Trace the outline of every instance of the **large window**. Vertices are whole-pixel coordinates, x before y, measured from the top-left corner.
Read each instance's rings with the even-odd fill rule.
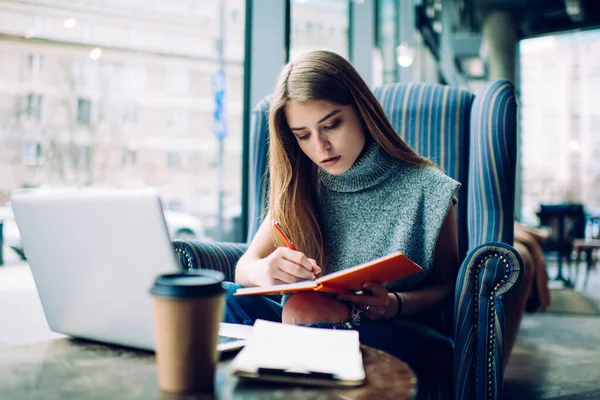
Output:
[[[396,53],[396,49],[399,38],[399,2],[392,0],[381,0],[377,3],[379,7],[377,11],[378,19],[378,36],[379,50],[381,57],[382,83],[396,82],[398,79],[397,69],[398,69]]]
[[[441,11],[441,2],[431,0],[419,7],[420,1],[412,0],[401,1],[391,0],[378,0],[377,5],[377,45],[376,62],[374,66],[376,79],[374,84],[393,83],[410,83],[423,82],[434,83],[439,81],[439,75],[437,61],[425,42],[417,27],[417,21],[416,17],[417,11],[421,9],[426,10],[426,17],[433,19],[438,18]]]
[[[165,208],[176,205],[177,210],[197,218],[204,229],[198,237],[217,240],[240,239],[238,230],[241,198],[241,162],[245,0],[104,1],[36,0],[10,2],[10,7],[0,7],[0,58],[3,64],[0,73],[0,127],[0,204],[8,202],[13,189],[28,187],[72,187],[155,188],[163,197]],[[324,34],[340,42],[348,25],[325,25],[309,19],[301,4],[305,30],[311,21],[314,25],[309,41],[319,41]]]
[[[540,203],[581,202],[590,210],[600,211],[600,164],[597,159],[600,152],[600,113],[597,107],[600,76],[596,71],[600,71],[600,31],[588,31],[525,40],[520,43],[521,77],[522,195],[522,215],[524,220],[533,224],[537,223],[535,215]]]
[[[306,51],[322,49],[333,51],[348,59],[349,47],[349,0],[291,0],[290,43],[290,59],[294,58],[299,54]]]

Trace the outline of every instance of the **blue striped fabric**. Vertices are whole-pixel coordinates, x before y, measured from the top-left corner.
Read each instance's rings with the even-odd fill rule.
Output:
[[[374,93],[380,102],[389,120],[400,136],[420,155],[427,158],[439,166],[448,175],[462,184],[458,194],[457,214],[459,238],[459,252],[461,260],[467,252],[467,224],[465,223],[467,212],[467,204],[466,197],[468,182],[469,119],[473,95],[468,91],[437,84],[389,84],[375,89]]]
[[[468,194],[469,214],[469,249],[488,242],[497,241],[513,245],[515,180],[517,138],[516,133],[516,101],[514,85],[508,81],[500,80],[488,85],[476,96],[471,114],[471,133]]]
[[[491,242],[480,246],[472,250],[463,264],[458,276],[455,296],[455,355],[454,384],[456,399],[502,399],[504,342],[505,330],[503,301],[507,293],[517,288],[522,276],[521,270],[524,263],[518,253],[509,245],[499,242]]]
[[[522,276],[523,262],[519,255],[511,246],[513,242],[516,153],[516,105],[514,87],[510,82],[501,80],[489,83],[476,95],[471,112],[471,120],[468,192],[467,196],[469,248],[470,252],[461,267],[457,281],[455,297],[455,398],[460,399],[473,398],[502,399],[503,365],[505,325],[503,302],[507,293],[517,288]]]
[[[505,293],[517,287],[522,264],[519,255],[508,244],[512,244],[516,131],[515,127],[516,111],[513,85],[506,81],[498,81],[488,84],[474,99],[470,93],[446,86],[425,84],[390,84],[374,90],[392,124],[403,139],[421,155],[428,158],[442,168],[448,175],[461,182],[457,214],[459,233],[459,248],[461,261],[470,250],[462,266],[457,280],[454,312],[455,364],[455,398],[502,398],[504,317],[503,302]],[[433,386],[428,393],[436,398],[442,397],[443,393],[436,393]],[[442,315],[452,318],[452,313],[448,312]]]
[[[197,269],[208,269],[220,271],[225,275],[225,279],[229,281],[235,281],[235,266],[240,258],[247,249],[247,245],[234,243],[221,243],[203,242],[187,240],[173,240],[172,242],[178,264],[183,271],[191,271]]]

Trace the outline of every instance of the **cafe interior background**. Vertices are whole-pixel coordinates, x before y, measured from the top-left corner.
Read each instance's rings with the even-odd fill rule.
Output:
[[[272,91],[278,71],[289,60],[307,50],[328,49],[348,58],[371,87],[389,83],[438,83],[476,92],[491,80],[508,79],[516,86],[518,109],[518,133],[515,222],[536,229],[549,238],[543,247],[551,301],[548,310],[524,315],[515,354],[506,372],[508,394],[534,385],[546,398],[594,393],[600,398],[600,384],[574,380],[571,386],[539,385],[559,373],[573,374],[568,365],[578,364],[575,355],[562,363],[557,355],[547,373],[518,379],[526,351],[546,343],[573,355],[566,340],[556,340],[552,331],[558,329],[571,336],[586,332],[578,346],[600,349],[600,274],[595,266],[600,246],[591,250],[587,259],[575,251],[575,240],[593,241],[600,238],[600,55],[600,14],[594,0],[179,0],[164,1],[108,0],[0,1],[0,321],[0,349],[58,337],[46,325],[11,208],[11,194],[19,191],[72,188],[152,189],[160,193],[170,237],[220,242],[245,242],[248,229],[249,195],[250,114],[257,103]],[[600,362],[585,367],[598,370]],[[492,14],[500,23],[489,22]]]

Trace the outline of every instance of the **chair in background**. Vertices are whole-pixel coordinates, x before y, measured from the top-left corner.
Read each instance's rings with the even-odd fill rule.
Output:
[[[447,394],[453,392],[456,399],[476,398],[489,399],[502,398],[505,334],[505,295],[517,287],[522,276],[523,261],[512,246],[513,237],[516,151],[516,104],[514,87],[509,81],[495,81],[490,83],[475,96],[468,91],[437,84],[391,84],[376,88],[374,92],[399,135],[421,155],[427,157],[439,165],[447,174],[461,183],[456,210],[458,221],[461,266],[457,276],[454,304],[449,304],[444,313],[449,333],[453,335],[455,344],[454,388],[438,389]],[[250,159],[249,240],[253,237],[265,213],[268,188],[267,150],[268,144],[267,118],[269,101],[268,97],[257,105],[252,115],[250,145]],[[223,271],[233,281],[235,264],[246,248],[245,244],[204,243],[189,241],[173,241],[183,269],[209,268]]]
[[[587,286],[589,281],[589,275],[591,271],[596,269],[599,258],[598,254],[600,253],[600,216],[596,215],[588,214],[586,218],[587,220],[585,231],[585,239],[575,239],[573,242],[573,248],[575,255],[575,264],[576,272],[574,282],[574,286],[578,283],[580,262],[583,257],[585,259],[586,269],[584,281],[582,287],[584,291],[587,290]]]
[[[572,255],[574,248],[574,240],[584,238],[586,222],[586,213],[582,204],[575,204],[566,203],[562,204],[541,204],[537,215],[540,221],[540,226],[550,228],[549,236],[544,243],[544,253],[549,254],[556,255],[558,268],[557,275],[554,280],[562,281],[566,287],[574,287],[573,274],[571,269],[572,263]],[[563,262],[565,262],[568,269],[568,276],[563,275]]]

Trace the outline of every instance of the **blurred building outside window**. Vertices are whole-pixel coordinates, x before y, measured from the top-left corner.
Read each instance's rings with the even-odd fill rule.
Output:
[[[126,88],[132,91],[142,92],[146,83],[146,69],[144,65],[139,64],[137,65],[129,65],[125,66],[122,70],[122,76],[121,78]]]
[[[181,154],[178,152],[169,152],[167,155],[167,164],[168,168],[175,169],[179,169],[181,168],[183,163]]]
[[[522,219],[529,224],[537,225],[536,213],[541,203],[579,202],[584,204],[589,211],[600,214],[600,164],[597,159],[600,152],[600,112],[597,106],[599,99],[600,75],[594,75],[591,71],[600,70],[600,31],[596,30],[541,37],[520,41],[520,63],[521,103],[520,109],[522,188]]]
[[[38,54],[30,53],[27,57],[27,73],[29,78],[32,79],[40,78],[42,74],[43,68],[43,56]]]
[[[97,63],[88,57],[78,59],[73,62],[73,69],[72,76],[67,78],[72,78],[72,84],[85,87],[86,86],[92,86],[97,84]]]
[[[172,92],[178,92],[182,93],[187,91],[189,86],[189,71],[184,68],[173,67],[167,70],[166,79],[166,87],[167,91]]]
[[[77,123],[84,125],[90,125],[92,118],[92,104],[91,99],[79,98],[77,102]]]
[[[179,133],[184,133],[188,128],[188,112],[183,109],[171,109],[168,116],[167,124],[169,128],[172,132]]]
[[[33,14],[28,16],[29,24],[28,28],[25,30],[24,35],[25,38],[30,38],[35,36],[38,37],[43,37],[45,32],[44,31],[44,18],[40,15]]]
[[[91,159],[90,156],[90,147],[85,145],[75,145],[74,151],[76,152],[76,164],[78,168],[80,168],[84,169],[89,167]]]
[[[29,93],[26,98],[26,114],[29,120],[35,122],[41,122],[42,118],[42,112],[43,98],[41,94]]]
[[[27,166],[34,166],[40,164],[41,152],[41,147],[40,143],[32,142],[24,142],[22,145],[22,163]]]
[[[165,205],[176,204],[179,211],[198,219],[207,231],[200,233],[203,238],[218,240],[236,240],[227,229],[217,238],[219,221],[239,218],[241,198],[241,164],[243,93],[245,0],[178,0],[158,2],[88,0],[85,4],[72,0],[44,0],[16,1],[0,11],[0,56],[3,65],[0,73],[0,149],[0,203],[9,202],[11,191],[20,188],[80,186],[124,188],[154,188],[162,195]],[[222,117],[227,130],[219,133],[224,147],[220,185],[218,169],[210,169],[208,160],[216,154],[220,140],[215,133],[212,118],[216,100],[210,79],[219,70],[223,71],[226,84]],[[219,216],[218,198],[223,198],[223,207]]]
[[[125,166],[135,166],[137,163],[137,151],[133,150],[131,150],[126,149],[123,153],[122,165]]]
[[[138,124],[138,107],[134,104],[129,104],[124,107],[123,116],[123,123],[124,127],[130,130],[136,128]]]
[[[134,49],[139,48],[142,44],[142,36],[138,30],[134,28],[127,28],[127,41],[129,45],[130,46]]]
[[[303,52],[314,50],[330,50],[346,58],[349,56],[349,38],[348,34],[349,22],[349,0],[291,0],[291,9],[290,16],[291,20],[290,45],[290,61]]]
[[[80,24],[81,37],[84,42],[86,42],[90,43],[94,41],[95,37],[96,28],[95,27],[92,23],[88,22],[83,22],[85,23]]]

